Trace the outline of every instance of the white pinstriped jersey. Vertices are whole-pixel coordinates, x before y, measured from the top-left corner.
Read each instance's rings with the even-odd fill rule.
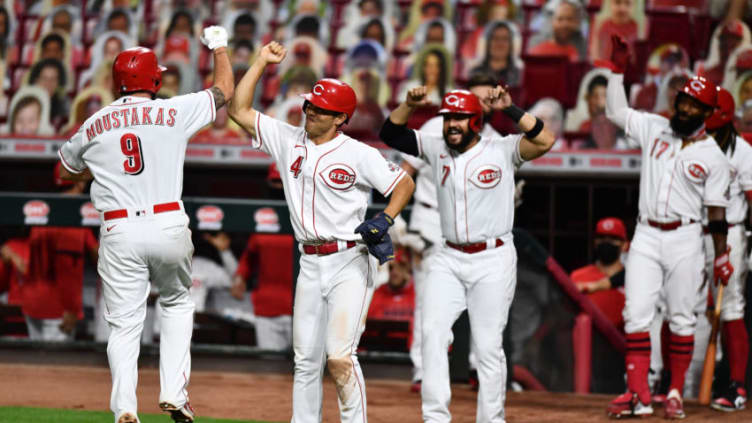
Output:
[[[72,173],[81,173],[88,168],[94,177],[91,189],[92,202],[97,210],[104,211],[126,208],[145,208],[154,204],[178,201],[182,196],[183,169],[186,147],[189,140],[197,131],[214,120],[216,115],[214,99],[209,89],[200,92],[164,99],[151,100],[146,98],[127,96],[119,98],[87,119],[75,135],[61,147],[58,153],[64,166]]]
[[[731,169],[729,162],[713,138],[708,135],[682,148],[683,140],[675,135],[668,120],[660,116],[627,109],[625,134],[640,143],[642,154],[640,185],[639,212],[641,217],[661,222],[666,222],[687,219],[699,221],[703,218],[703,208],[707,206],[729,207],[729,186]]]
[[[405,174],[404,170],[384,158],[378,150],[340,133],[333,140],[317,145],[308,139],[303,128],[293,126],[257,112],[255,121],[256,138],[252,140],[252,146],[270,155],[276,163],[280,173],[296,239],[302,242],[314,242],[340,240],[360,240],[360,235],[352,232],[364,220],[372,187],[387,197]]]
[[[519,146],[522,139],[522,134],[499,137],[488,137],[482,136],[478,144],[461,154],[447,147],[441,133],[427,133],[415,130],[420,155],[431,167],[436,189],[441,219],[442,236],[447,240],[456,243],[472,243],[485,241],[494,238],[502,238],[509,242],[514,218],[514,172],[524,161],[520,155]]]

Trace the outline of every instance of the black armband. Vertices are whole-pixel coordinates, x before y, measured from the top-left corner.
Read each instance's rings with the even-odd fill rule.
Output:
[[[396,125],[387,117],[380,131],[379,136],[382,141],[390,147],[402,152],[415,156],[419,155],[416,133],[405,125]]]
[[[536,117],[536,122],[533,128],[526,132],[525,133],[525,137],[528,139],[533,139],[540,134],[540,133],[543,129],[544,125],[542,120]]]
[[[728,222],[725,220],[716,220],[712,221],[709,221],[708,226],[708,232],[711,234],[721,234],[726,235],[728,232]]]
[[[501,110],[505,114],[516,123],[518,123],[524,115],[525,111],[513,104]]]
[[[623,287],[625,283],[625,271],[623,268],[622,270],[615,274],[609,278],[611,285],[612,288]]]

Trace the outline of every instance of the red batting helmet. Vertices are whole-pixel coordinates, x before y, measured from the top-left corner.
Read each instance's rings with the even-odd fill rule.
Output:
[[[472,131],[479,133],[483,125],[483,109],[477,96],[469,91],[465,90],[453,90],[446,93],[443,98],[440,110],[438,112],[439,115],[448,114],[461,114],[472,115],[470,118],[469,126]]]
[[[679,93],[687,95],[695,99],[701,103],[711,108],[715,108],[717,103],[717,88],[712,82],[701,76],[695,76],[687,81]]]
[[[356,95],[353,89],[347,84],[336,79],[326,78],[316,82],[313,87],[311,93],[301,95],[305,100],[322,109],[346,114],[347,118],[346,122],[353,116],[357,102]]]
[[[60,161],[58,161],[55,166],[53,171],[54,183],[57,187],[66,187],[74,185],[74,182],[70,180],[62,179],[60,175],[61,171],[61,167],[62,165]]]
[[[113,64],[113,81],[120,93],[125,93],[137,91],[145,91],[155,94],[159,91],[162,83],[161,72],[167,69],[159,65],[156,55],[152,50],[142,47],[135,47],[123,51],[118,54]]]
[[[734,98],[728,90],[718,87],[717,104],[717,108],[714,112],[714,114],[705,121],[706,128],[709,130],[715,130],[725,125],[733,120],[735,108]]]

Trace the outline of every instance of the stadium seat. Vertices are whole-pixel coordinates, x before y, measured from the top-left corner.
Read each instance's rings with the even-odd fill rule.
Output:
[[[575,106],[577,98],[577,93],[581,79],[591,66],[588,62],[571,63],[566,56],[534,56],[524,55],[522,59],[525,64],[523,75],[524,92],[522,96],[522,104],[528,107],[540,99],[546,97],[554,97],[567,108],[571,108]]]
[[[648,21],[648,38],[651,51],[662,44],[669,43],[674,43],[679,45],[688,51],[692,55],[692,48],[691,21],[689,13],[682,7],[676,8],[668,8],[652,9],[646,10]]]

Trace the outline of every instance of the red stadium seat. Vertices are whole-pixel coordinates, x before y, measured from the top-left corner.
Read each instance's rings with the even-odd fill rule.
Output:
[[[558,100],[567,108],[571,108],[575,106],[577,99],[577,93],[581,79],[591,66],[586,62],[571,63],[566,56],[525,56],[522,57],[525,64],[523,75],[524,92],[522,96],[522,104],[528,107],[540,99],[546,97],[552,97]]]
[[[663,8],[659,9],[651,9],[646,11],[648,18],[648,38],[651,51],[662,44],[669,43],[674,43],[679,45],[692,54],[692,29],[690,16],[684,8]]]

